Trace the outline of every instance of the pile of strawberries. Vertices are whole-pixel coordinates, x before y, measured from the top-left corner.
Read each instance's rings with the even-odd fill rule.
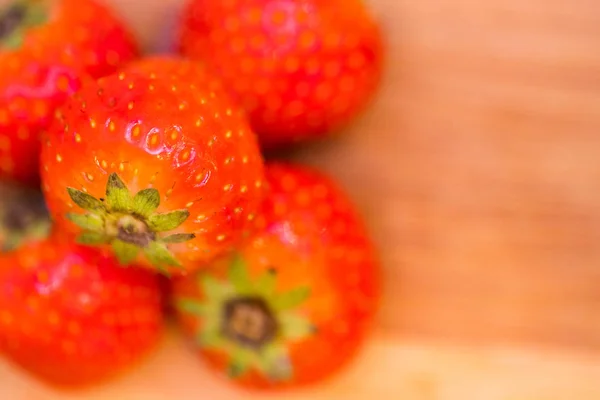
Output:
[[[128,29],[107,6],[92,0],[19,0],[0,11],[0,353],[8,360],[49,385],[74,387],[103,383],[135,367],[158,346],[169,315],[200,359],[239,385],[257,388],[281,388],[314,383],[332,375],[351,360],[369,334],[377,308],[380,288],[378,259],[356,209],[341,188],[329,177],[313,168],[267,157],[265,152],[339,133],[365,109],[378,88],[383,60],[382,33],[360,0],[190,0],[180,13],[173,54],[143,55]]]

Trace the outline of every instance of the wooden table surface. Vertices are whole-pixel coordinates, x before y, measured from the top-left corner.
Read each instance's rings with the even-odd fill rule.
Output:
[[[568,4],[559,0],[423,0],[371,0],[388,37],[389,61],[384,85],[371,111],[342,138],[299,151],[296,157],[324,168],[339,178],[364,212],[381,251],[387,278],[387,297],[376,336],[355,364],[337,379],[311,393],[298,393],[296,399],[521,400],[600,400],[600,157],[600,9],[597,0],[577,0]],[[6,365],[0,364],[0,398],[13,400],[98,399],[140,400],[195,399],[203,393],[216,400],[250,398],[213,379],[172,334],[161,351],[135,374],[98,391],[68,396],[43,389]],[[149,49],[165,44],[169,18],[179,2],[159,0],[110,0],[131,21]]]

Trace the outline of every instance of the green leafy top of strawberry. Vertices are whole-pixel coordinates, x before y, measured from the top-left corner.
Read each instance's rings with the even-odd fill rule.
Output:
[[[15,49],[20,47],[23,41],[26,31],[31,28],[45,23],[48,19],[48,2],[44,0],[17,0],[0,10],[0,49]]]
[[[70,197],[74,203],[89,213],[83,214],[68,213],[67,218],[84,230],[78,239],[79,243],[86,245],[99,245],[110,244],[121,265],[128,265],[134,261],[141,251],[157,269],[164,272],[167,266],[180,266],[179,262],[168,249],[168,244],[181,243],[195,238],[195,234],[179,233],[161,237],[160,234],[175,229],[185,222],[189,216],[189,211],[184,209],[161,214],[156,212],[160,204],[160,195],[157,189],[151,188],[141,190],[132,196],[125,184],[115,172],[109,175],[106,187],[106,198],[98,199],[85,192],[71,188],[67,188]]]
[[[11,190],[4,186],[0,185],[0,192],[3,192],[3,196],[0,200],[0,252],[9,252],[15,250],[25,243],[46,238],[51,230],[51,220],[47,210],[43,196],[40,192],[33,190]]]
[[[293,368],[289,354],[288,343],[306,338],[317,330],[308,318],[295,311],[310,295],[310,287],[301,286],[282,293],[276,293],[275,286],[277,277],[275,270],[269,270],[254,280],[249,277],[245,263],[241,256],[236,256],[230,266],[227,280],[221,281],[207,274],[201,275],[199,283],[205,296],[205,300],[178,298],[175,305],[179,311],[196,315],[203,321],[198,332],[198,343],[202,348],[223,350],[230,358],[228,374],[232,377],[240,376],[250,369],[256,369],[272,380],[285,380],[293,378]]]

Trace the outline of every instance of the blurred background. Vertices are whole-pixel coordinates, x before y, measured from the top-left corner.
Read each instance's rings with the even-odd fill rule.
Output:
[[[322,167],[338,177],[365,214],[385,265],[387,292],[376,340],[368,346],[361,359],[336,381],[310,395],[298,393],[297,398],[350,399],[572,400],[600,399],[600,143],[600,3],[596,0],[559,1],[369,0],[380,19],[388,41],[388,62],[385,80],[374,107],[345,136],[297,151],[293,156]],[[137,375],[86,396],[53,395],[0,364],[0,395],[7,400],[76,398],[163,399],[167,396],[184,400],[212,390],[211,399],[249,398],[210,380],[176,339],[169,339],[163,351]],[[107,0],[133,25],[148,50],[165,52],[171,18],[180,0]]]

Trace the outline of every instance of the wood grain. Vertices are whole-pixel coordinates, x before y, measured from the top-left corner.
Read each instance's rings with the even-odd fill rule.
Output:
[[[504,346],[469,347],[451,346],[433,342],[415,341],[399,341],[397,337],[379,334],[364,350],[359,362],[353,364],[339,376],[319,387],[285,394],[288,400],[399,400],[595,400],[600,398],[600,389],[597,383],[600,376],[600,366],[594,358],[557,351],[526,351]],[[189,351],[176,336],[169,336],[163,348],[151,361],[123,379],[108,386],[81,393],[55,393],[0,363],[0,397],[9,400],[159,400],[196,400],[206,398],[212,400],[270,400],[281,398],[276,395],[249,393],[236,389],[211,373],[208,369],[191,356]]]
[[[578,2],[566,13],[560,1],[538,2],[388,1],[375,2],[388,33],[391,54],[386,83],[373,110],[343,139],[306,150],[301,156],[331,171],[342,180],[369,216],[372,231],[381,247],[388,276],[388,300],[381,320],[384,326],[396,333],[451,339],[457,341],[541,343],[599,350],[600,346],[600,321],[596,316],[600,303],[600,165],[597,158],[600,151],[600,11],[596,2]]]
[[[600,6],[596,0],[577,0],[568,4],[558,0],[491,0],[487,1],[453,0],[371,0],[388,37],[389,56],[385,82],[374,105],[357,124],[337,139],[299,149],[295,158],[322,167],[337,176],[362,209],[380,249],[386,273],[387,297],[381,316],[380,333],[349,372],[315,394],[299,394],[297,398],[358,399],[366,398],[426,400],[436,399],[535,400],[599,399],[600,371],[600,157]],[[209,379],[179,343],[171,339],[156,359],[125,381],[79,398],[187,399],[209,389],[213,399],[246,398]],[[181,1],[143,0],[109,0],[132,23],[147,49],[164,50],[173,11]],[[70,398],[41,389],[7,367],[0,369],[0,386],[13,400]]]

